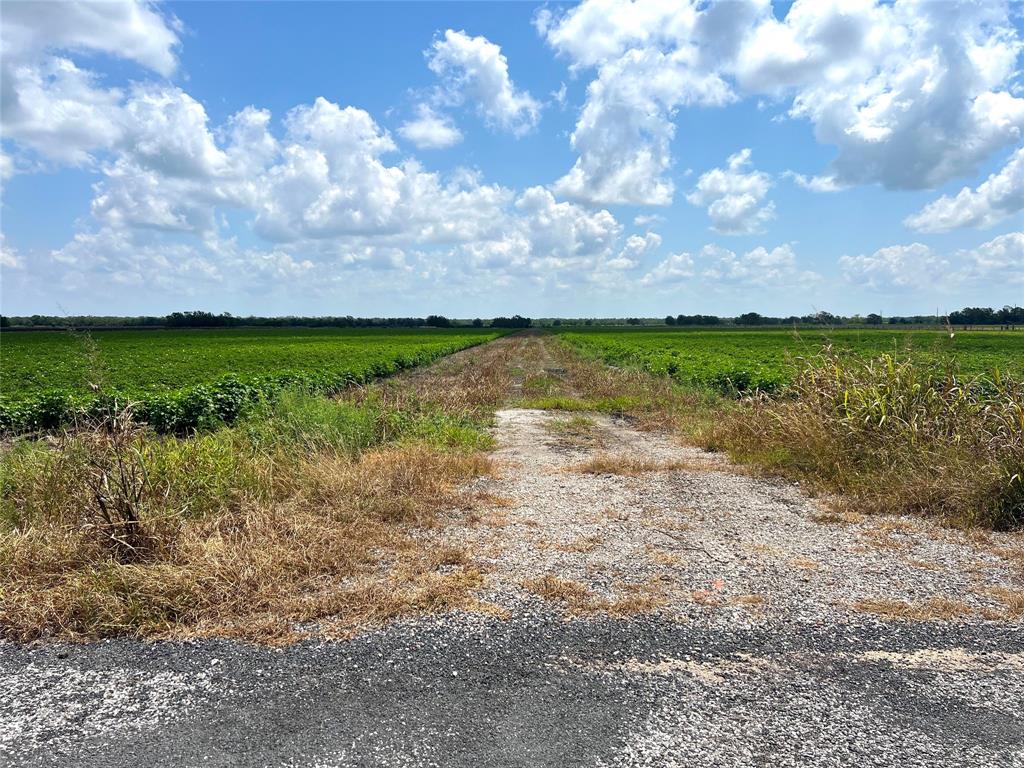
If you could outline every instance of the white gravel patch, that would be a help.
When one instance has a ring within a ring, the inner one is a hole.
[[[1020,534],[990,534],[984,543],[924,520],[897,516],[871,517],[850,524],[822,523],[826,503],[808,497],[797,485],[751,477],[730,466],[723,457],[679,444],[666,436],[640,432],[623,421],[593,414],[601,452],[684,468],[643,472],[637,476],[586,474],[573,469],[599,449],[567,446],[544,425],[568,414],[514,408],[497,412],[495,458],[501,467],[499,476],[478,485],[497,500],[478,524],[446,526],[443,536],[475,549],[488,576],[482,597],[511,609],[531,599],[522,583],[549,574],[583,583],[597,595],[614,598],[634,594],[638,588],[661,597],[665,610],[683,619],[751,626],[769,621],[832,622],[856,612],[855,603],[864,600],[901,601],[915,606],[943,599],[974,613],[995,616],[1004,607],[989,589],[1022,590],[1019,572],[993,552],[994,547],[1019,545]]]
[[[108,738],[160,727],[195,711],[202,703],[214,697],[223,698],[227,692],[217,686],[207,672],[189,675],[176,672],[147,669],[84,669],[71,666],[62,668],[34,663],[0,676],[0,689],[7,701],[0,724],[0,753],[12,758],[20,754],[30,754],[42,744],[56,752],[73,750],[75,742],[84,738]]]

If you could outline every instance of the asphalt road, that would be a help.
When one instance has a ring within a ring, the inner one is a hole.
[[[144,643],[121,640],[85,645],[0,646],[0,764],[14,766],[612,766],[1024,766],[1024,633],[1019,626],[1000,624],[847,623],[818,626],[779,623],[757,629],[729,629],[678,623],[659,618],[567,620],[540,607],[510,620],[455,616],[390,627],[349,641],[304,643],[277,650],[230,642]]]

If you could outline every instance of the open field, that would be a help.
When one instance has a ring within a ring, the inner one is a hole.
[[[709,397],[638,369],[608,367],[547,333],[508,336],[329,399],[292,392],[228,425],[187,438],[131,428],[82,429],[4,446],[0,471],[0,632],[10,640],[47,640],[33,645],[0,641],[0,686],[14,694],[0,701],[0,750],[19,766],[192,765],[212,754],[244,753],[244,765],[553,765],[725,765],[790,764],[795,754],[815,765],[1016,765],[1024,738],[1023,545],[1020,532],[946,529],[923,508],[895,505],[883,515],[862,514],[850,503],[766,476],[681,440],[726,439],[738,421],[755,419],[748,443],[770,424],[749,400]],[[128,500],[135,515],[104,520],[96,498]],[[940,476],[940,492],[963,478]],[[848,385],[872,384],[858,371]]]
[[[19,429],[53,426],[95,403],[102,412],[111,399],[132,400],[149,422],[165,430],[186,429],[219,419],[230,419],[249,401],[291,385],[326,393],[428,362],[468,346],[496,338],[501,332],[475,329],[288,329],[98,331],[87,334],[63,332],[4,333],[0,339],[2,362],[0,374],[0,427]]]
[[[958,331],[951,337],[947,331],[874,329],[792,330],[779,329],[707,330],[651,328],[600,328],[563,330],[560,336],[581,350],[616,366],[634,366],[658,375],[668,375],[679,383],[722,391],[749,390],[776,391],[791,381],[803,358],[818,355],[827,343],[839,354],[865,359],[885,354],[927,362],[953,361],[965,375],[990,374],[995,370],[1016,375],[1024,374],[1024,331],[1017,332],[989,330]]]

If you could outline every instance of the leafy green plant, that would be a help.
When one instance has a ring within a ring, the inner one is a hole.
[[[50,430],[82,420],[109,417],[130,402],[138,419],[165,433],[182,434],[232,422],[251,408],[274,401],[283,390],[294,389],[327,395],[420,365],[498,336],[501,332],[470,329],[434,330],[396,329],[290,329],[284,332],[235,330],[203,331],[152,331],[96,333],[90,337],[85,356],[72,335],[57,333],[4,334],[3,396],[0,400],[0,432],[13,433]],[[100,388],[81,374],[81,368],[101,355],[104,386]],[[63,382],[63,388],[37,387],[35,382]]]

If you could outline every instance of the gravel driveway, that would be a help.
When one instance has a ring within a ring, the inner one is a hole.
[[[84,645],[0,646],[0,764],[23,766],[1024,766],[1024,628],[1006,601],[1022,588],[1010,554],[1020,551],[1020,535],[965,536],[911,518],[837,519],[794,486],[748,477],[716,458],[603,416],[572,422],[567,414],[507,409],[497,419],[499,475],[478,484],[490,504],[468,525],[462,513],[429,535],[466,545],[487,577],[479,597],[494,610],[397,623],[344,642],[311,641],[276,650],[222,641],[165,644],[115,641]],[[603,472],[590,460],[629,455],[644,463],[631,473]],[[546,576],[566,592],[545,592]]]

